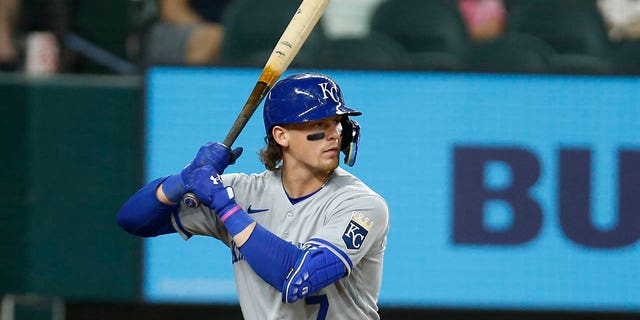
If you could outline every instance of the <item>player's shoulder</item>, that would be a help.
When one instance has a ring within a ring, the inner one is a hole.
[[[353,174],[346,170],[338,166],[334,172],[327,186],[338,189],[349,189],[353,191],[366,194],[379,195],[367,185],[360,179]]]
[[[331,189],[331,198],[330,202],[336,204],[337,212],[348,212],[360,216],[365,216],[372,221],[376,221],[378,226],[387,226],[389,218],[389,208],[387,203],[383,197],[368,186],[356,176],[342,168],[337,168],[334,173],[330,182],[327,186]]]
[[[334,172],[330,181],[327,185],[327,187],[334,189],[336,196],[345,199],[358,199],[366,201],[371,201],[378,205],[387,206],[386,202],[382,196],[372,189],[356,176],[342,168],[338,167]]]
[[[266,170],[259,173],[253,173],[249,174],[245,173],[226,173],[221,176],[225,184],[226,185],[230,185],[236,188],[243,185],[247,186],[250,185],[256,187],[268,185],[279,181],[278,174],[271,171]]]

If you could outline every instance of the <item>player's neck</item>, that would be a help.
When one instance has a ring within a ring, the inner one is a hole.
[[[327,182],[333,171],[325,172],[320,172],[314,173],[308,172],[304,173],[294,169],[283,168],[282,173],[282,180],[283,186],[289,197],[294,198],[302,197],[315,192],[322,188]]]

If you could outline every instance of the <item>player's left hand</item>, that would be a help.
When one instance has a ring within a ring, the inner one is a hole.
[[[187,175],[191,174],[195,170],[206,165],[211,165],[219,174],[223,173],[227,166],[234,163],[241,155],[244,150],[240,147],[233,150],[221,143],[217,142],[210,142],[200,147],[196,155],[191,163],[190,162],[182,173],[184,181],[188,179]]]
[[[210,142],[200,147],[194,159],[178,174],[170,176],[163,182],[162,187],[164,193],[168,200],[173,202],[177,202],[182,198],[186,191],[186,185],[191,178],[191,174],[197,169],[206,165],[212,166],[216,172],[222,173],[226,169],[228,165],[232,164],[238,159],[244,150],[240,147],[233,150],[223,144],[218,142]]]
[[[235,196],[232,187],[224,187],[222,179],[218,171],[212,165],[206,165],[193,171],[187,181],[186,186],[187,191],[193,192],[201,202],[201,203],[214,210],[218,215],[222,216],[230,209],[237,205],[234,199]]]

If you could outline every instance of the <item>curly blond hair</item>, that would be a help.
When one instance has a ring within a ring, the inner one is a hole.
[[[283,155],[281,147],[274,139],[270,134],[265,139],[266,146],[260,150],[259,155],[260,160],[264,165],[266,169],[272,171],[276,171],[280,169],[280,165],[282,161]]]

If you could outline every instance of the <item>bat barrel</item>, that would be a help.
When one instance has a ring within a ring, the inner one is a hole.
[[[228,133],[223,143],[226,146],[230,148],[246,125],[257,108],[268,92],[270,88],[265,82],[258,81],[254,87],[249,97]]]
[[[255,111],[270,89],[290,64],[299,51],[327,7],[329,0],[303,0],[299,7],[296,11],[273,50],[258,80],[245,104],[228,133],[223,143],[226,147],[231,147]],[[187,193],[183,198],[183,204],[189,207],[194,208],[199,206],[199,201],[193,193]]]
[[[228,133],[223,143],[226,146],[230,148],[233,144],[255,111],[270,89],[266,83],[259,81],[254,87],[248,99]],[[195,208],[199,206],[200,202],[194,194],[189,192],[183,196],[183,204],[191,208]]]

